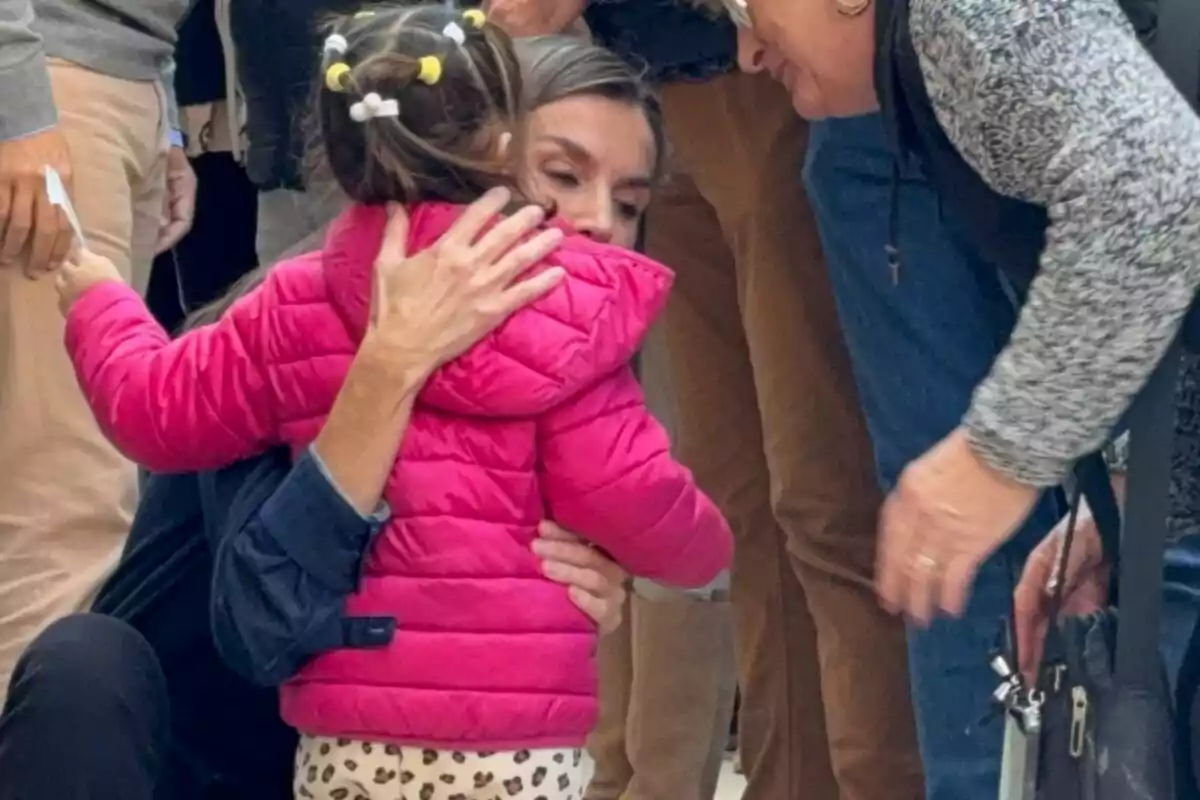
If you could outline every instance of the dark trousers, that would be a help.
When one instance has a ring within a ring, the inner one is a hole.
[[[169,744],[169,714],[166,683],[153,650],[133,628],[114,618],[88,614],[69,617],[54,623],[33,642],[17,664],[0,725],[0,800],[153,800]]]

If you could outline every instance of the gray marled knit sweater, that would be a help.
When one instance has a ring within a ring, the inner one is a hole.
[[[1047,206],[1051,221],[1040,269],[1011,340],[978,390],[964,421],[976,449],[993,467],[1023,482],[1041,486],[1056,485],[1078,457],[1101,446],[1170,343],[1200,283],[1200,121],[1141,46],[1114,0],[911,0],[911,31],[935,113],[951,141],[992,188],[1011,197]],[[1200,418],[1181,413],[1184,436],[1196,440]]]

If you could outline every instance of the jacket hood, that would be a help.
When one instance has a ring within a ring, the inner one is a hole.
[[[646,257],[624,249],[598,243],[570,231],[562,222],[549,223],[569,233],[558,249],[530,273],[555,265],[563,268],[567,277],[544,297],[517,312],[467,352],[434,373],[417,399],[420,403],[454,413],[492,417],[522,417],[543,414],[631,361],[665,304],[674,278],[669,269]],[[389,216],[383,207],[354,206],[342,214],[330,229],[324,251],[324,272],[332,303],[353,335],[360,340],[368,323],[373,266]],[[436,242],[462,214],[463,206],[426,202],[409,208],[409,253],[417,253]]]

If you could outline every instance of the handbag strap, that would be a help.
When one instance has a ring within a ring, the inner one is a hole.
[[[1122,588],[1116,652],[1116,678],[1122,686],[1157,690],[1162,679],[1158,645],[1160,634],[1163,559],[1167,536],[1175,420],[1176,387],[1182,347],[1175,342],[1129,410],[1129,460],[1119,576]]]
[[[1130,448],[1119,579],[1123,587],[1121,602],[1121,622],[1117,631],[1116,677],[1121,684],[1154,690],[1161,685],[1161,668],[1158,652],[1162,599],[1162,565],[1167,536],[1175,418],[1176,388],[1182,348],[1178,342],[1174,343],[1131,408],[1129,418]],[[1160,65],[1190,103],[1200,100],[1200,4],[1194,0],[1158,0],[1158,21],[1152,51]]]

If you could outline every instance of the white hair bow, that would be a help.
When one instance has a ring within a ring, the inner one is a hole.
[[[449,22],[442,31],[443,35],[455,42],[459,46],[463,46],[466,41],[466,35],[464,29],[456,22]]]
[[[323,50],[326,55],[334,54],[343,55],[347,52],[349,46],[346,38],[340,34],[332,34],[325,39]]]
[[[398,117],[400,112],[398,100],[394,99],[384,99],[377,93],[368,93],[360,101],[353,103],[350,107],[349,112],[352,120],[360,123],[379,118],[392,117]]]

